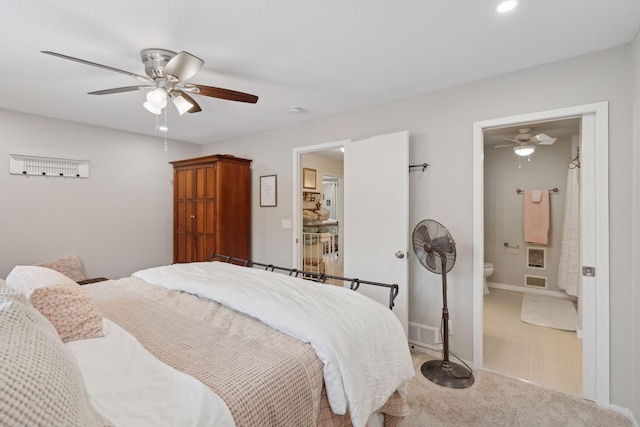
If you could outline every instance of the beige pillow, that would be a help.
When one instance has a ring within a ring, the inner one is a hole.
[[[103,426],[111,424],[91,405],[81,374],[73,356],[61,341],[49,322],[36,310],[26,302],[23,295],[4,286],[0,286],[0,367],[0,425],[41,426]]]
[[[67,276],[76,282],[77,282],[87,279],[84,275],[80,258],[77,256],[69,256],[50,261],[43,262],[35,265],[39,266],[49,268],[59,272]]]
[[[56,271],[44,267],[32,266],[15,266],[7,278],[7,285],[12,288],[24,293],[33,306],[45,316],[55,328],[63,342],[100,337],[104,336],[102,328],[103,324],[102,317],[91,296],[79,285],[68,277]]]
[[[63,342],[100,337],[104,336],[103,329],[103,319],[90,295],[78,283],[39,287],[26,294],[32,305],[50,321],[57,331]]]

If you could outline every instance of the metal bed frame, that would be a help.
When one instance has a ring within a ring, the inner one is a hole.
[[[351,283],[349,289],[356,291],[361,284],[389,288],[389,300],[388,307],[392,310],[394,306],[394,301],[398,294],[399,288],[398,284],[389,284],[363,280],[356,278],[348,278],[320,273],[313,272],[276,266],[272,264],[266,264],[225,255],[213,253],[209,257],[209,262],[217,261],[222,262],[222,261],[233,264],[248,267],[264,267],[264,270],[273,272],[278,271],[288,272],[289,276],[298,277],[301,275],[303,279],[309,280],[322,283],[326,283],[327,279],[339,280]]]

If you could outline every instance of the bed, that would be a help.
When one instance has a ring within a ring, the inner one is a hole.
[[[132,277],[67,288],[85,295],[96,306],[103,336],[66,341],[61,351],[79,375],[90,405],[77,425],[126,425],[304,426],[395,425],[407,414],[406,383],[414,374],[406,339],[401,326],[389,308],[347,288],[340,288],[264,270],[215,261],[157,267],[136,272]],[[23,267],[17,271],[30,274],[10,274],[6,281],[13,288],[0,287],[0,320],[4,329],[7,321],[6,308],[28,310],[30,305],[19,299],[26,296],[34,306],[34,286],[55,287],[62,280],[45,269],[44,277],[31,277],[34,269]],[[0,418],[20,406],[19,399],[2,394],[0,398]],[[13,354],[0,363],[15,363],[22,356]],[[93,407],[97,415],[87,416]]]

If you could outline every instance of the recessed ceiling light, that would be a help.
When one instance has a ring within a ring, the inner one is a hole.
[[[301,113],[303,111],[302,108],[295,106],[293,107],[291,107],[287,110],[291,113],[298,114],[296,113]]]
[[[502,2],[497,6],[496,11],[500,13],[504,13],[508,12],[512,10],[517,6],[518,2],[517,0],[507,0]]]

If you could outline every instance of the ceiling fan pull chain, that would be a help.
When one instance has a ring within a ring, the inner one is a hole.
[[[164,111],[164,120],[165,118],[164,125],[165,129],[164,134],[164,151],[167,152],[168,150],[167,135],[168,131],[167,120],[167,108],[165,108]]]

